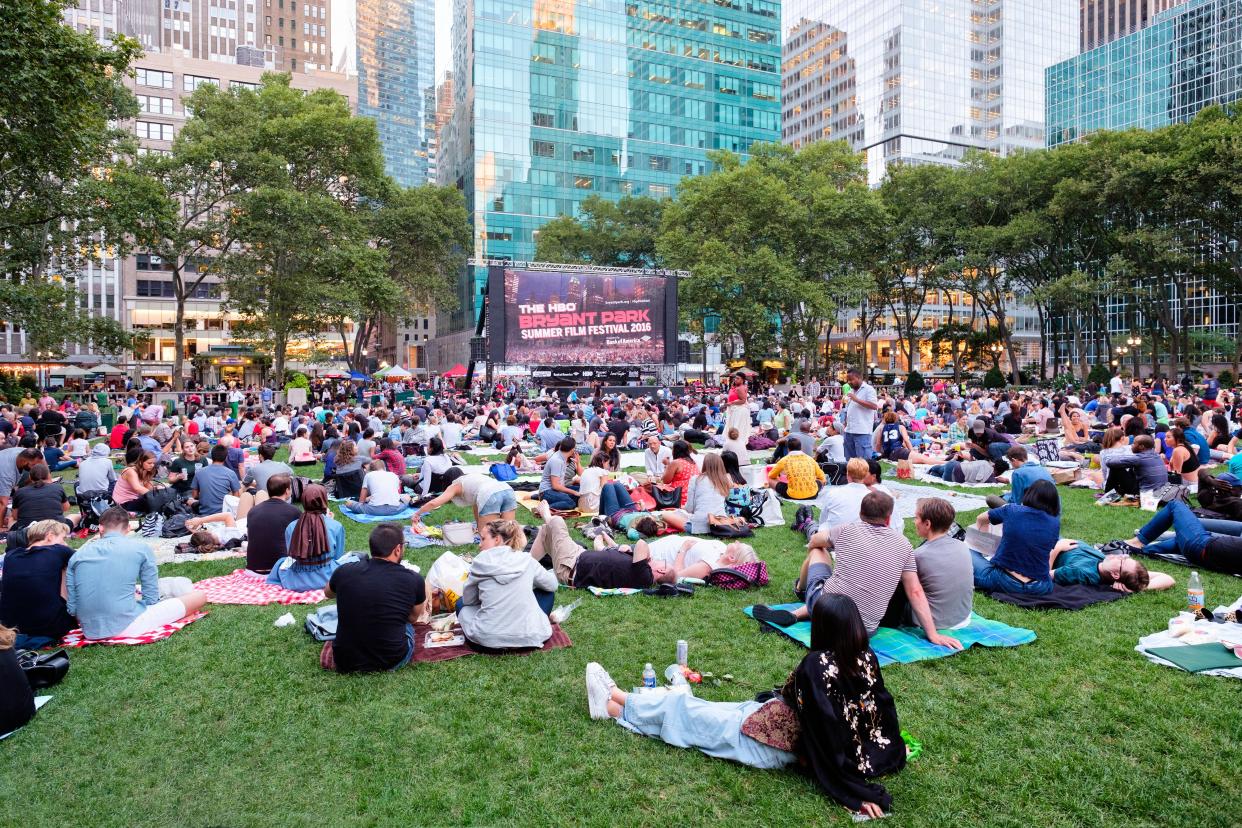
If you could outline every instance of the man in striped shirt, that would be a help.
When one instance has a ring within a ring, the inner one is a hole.
[[[756,606],[753,612],[755,619],[785,627],[809,617],[809,609],[822,593],[847,594],[856,604],[869,635],[875,634],[899,583],[903,586],[915,616],[930,642],[959,650],[963,646],[957,639],[937,633],[925,593],[918,578],[914,550],[901,531],[890,525],[894,500],[885,493],[872,491],[863,498],[858,521],[832,527],[827,534],[827,548],[818,545],[810,546],[799,585],[806,585],[806,604],[793,612]],[[830,549],[835,553],[835,572],[829,558]]]

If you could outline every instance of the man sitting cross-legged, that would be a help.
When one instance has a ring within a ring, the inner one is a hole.
[[[753,609],[754,618],[781,626],[788,626],[809,617],[809,609],[823,592],[847,595],[856,603],[869,635],[874,635],[882,620],[898,584],[903,584],[912,609],[930,642],[960,650],[961,644],[957,639],[937,633],[925,593],[919,581],[913,547],[901,532],[890,526],[894,500],[882,492],[871,492],[862,500],[859,521],[835,527],[827,533],[826,546],[822,546],[813,538],[798,586],[805,585],[807,603],[795,611],[775,610],[761,604]],[[835,571],[829,557],[830,549],[835,551]]]
[[[923,542],[915,551],[918,578],[925,594],[935,627],[939,629],[959,628],[970,622],[973,606],[973,569],[970,552],[966,544],[948,535],[957,515],[952,504],[943,498],[928,497],[917,500],[914,527]],[[910,602],[903,586],[898,585],[882,625],[895,627],[912,625],[915,621]]]

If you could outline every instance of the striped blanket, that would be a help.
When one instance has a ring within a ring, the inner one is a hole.
[[[85,638],[81,629],[72,630],[64,636],[60,643],[60,647],[71,648],[78,648],[90,645],[139,645],[152,643],[169,637],[186,626],[206,616],[207,612],[198,612],[179,620],[138,636],[128,637],[117,636],[113,637],[93,640]]]
[[[896,629],[880,627],[871,639],[871,647],[882,666],[894,663],[908,663],[945,657],[958,651],[930,643],[919,628]],[[957,638],[966,650],[974,645],[989,647],[1011,647],[1029,643],[1037,638],[1034,631],[1010,626],[972,613],[970,624],[960,629],[940,630],[942,634]],[[770,626],[806,647],[810,647],[811,626],[809,621],[803,621],[788,627]],[[793,611],[802,604],[784,604],[773,608]],[[753,618],[751,606],[743,611]]]

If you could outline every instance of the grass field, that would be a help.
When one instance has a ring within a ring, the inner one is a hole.
[[[782,636],[762,633],[740,610],[750,602],[785,602],[803,552],[797,536],[784,526],[759,531],[755,545],[771,567],[772,584],[754,593],[700,589],[692,599],[587,598],[566,625],[574,647],[525,657],[474,657],[371,676],[338,676],[318,669],[318,645],[300,627],[309,608],[293,608],[298,626],[273,628],[284,607],[210,607],[210,616],[163,642],[143,647],[92,647],[71,652],[72,671],[33,723],[0,745],[0,824],[40,826],[663,825],[849,825],[849,815],[796,773],[756,771],[648,740],[587,717],[582,671],[587,661],[600,661],[623,686],[639,683],[643,663],[669,664],[677,638],[689,640],[692,666],[737,680],[695,691],[707,699],[738,700],[782,682],[804,651]],[[1161,628],[1184,603],[1185,568],[1168,567],[1178,587],[1074,613],[1033,613],[977,597],[978,613],[1038,632],[1036,643],[1010,650],[974,650],[934,662],[884,668],[903,726],[924,744],[924,755],[886,783],[894,799],[892,826],[1226,826],[1239,824],[1242,683],[1154,666],[1132,650],[1138,637]],[[1135,509],[1094,507],[1089,492],[1062,489],[1065,534],[1096,542],[1130,535],[1146,516]],[[238,560],[162,566],[162,573],[202,578],[232,572]],[[1239,579],[1205,574],[1208,606],[1230,602],[1242,591]],[[345,520],[349,549],[365,549],[368,527]],[[408,554],[425,571],[440,549]]]

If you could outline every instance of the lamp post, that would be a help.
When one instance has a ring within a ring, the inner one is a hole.
[[[989,351],[993,354],[994,363],[999,371],[1000,366],[1000,359],[1005,347],[998,342],[994,342],[989,347]]]
[[[878,366],[875,362],[868,363],[869,373],[869,382],[874,383],[875,379],[875,371]]]
[[[1142,344],[1141,336],[1136,335],[1127,338],[1126,342],[1133,352],[1134,376],[1136,380],[1139,378],[1139,369],[1140,351]]]

